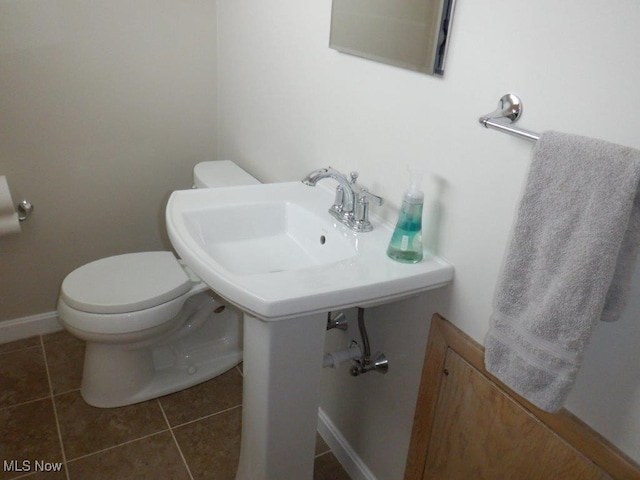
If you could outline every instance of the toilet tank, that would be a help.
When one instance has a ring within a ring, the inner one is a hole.
[[[221,160],[219,161],[208,161],[199,163],[195,166],[193,172],[194,188],[209,188],[246,185],[260,184],[260,182],[233,162],[229,160]]]

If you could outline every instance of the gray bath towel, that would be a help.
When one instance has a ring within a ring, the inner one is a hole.
[[[495,293],[494,310],[485,344],[485,363],[487,370],[515,391],[543,410],[554,412],[561,408],[573,384],[593,328],[599,319],[609,321],[617,319],[623,311],[640,242],[640,151],[594,139],[555,132],[545,132],[534,147],[529,175]]]

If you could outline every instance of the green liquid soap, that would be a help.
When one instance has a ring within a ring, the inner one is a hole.
[[[399,262],[406,263],[417,263],[423,260],[422,216],[423,204],[408,204],[403,201],[403,206],[396,226],[387,250],[387,255],[391,258]]]
[[[423,213],[424,193],[419,189],[422,172],[414,168],[410,168],[411,176],[411,187],[404,193],[403,201],[398,220],[391,239],[387,249],[387,255],[393,260],[404,263],[417,263],[423,260],[422,214]]]

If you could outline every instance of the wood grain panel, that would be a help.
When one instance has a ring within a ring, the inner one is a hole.
[[[525,479],[610,480],[609,476],[603,473],[594,465],[501,391],[455,352],[449,349],[446,355],[444,371],[432,433],[431,447],[428,453],[424,479],[439,478],[451,480],[521,478]]]
[[[541,479],[595,479],[640,480],[640,467],[566,409],[554,415],[540,410],[510,390],[484,369],[483,348],[437,313],[433,318],[425,357],[404,480],[447,479]]]

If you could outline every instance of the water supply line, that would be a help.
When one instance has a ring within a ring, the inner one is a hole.
[[[362,350],[354,339],[348,348],[344,350],[325,354],[323,361],[323,367],[330,367],[335,368],[343,362],[351,360],[353,365],[350,369],[351,376],[358,376],[369,371],[374,370],[385,375],[388,371],[388,361],[385,355],[381,351],[371,357],[370,345],[364,319],[364,308],[358,307],[358,325],[362,341]],[[327,330],[335,329],[346,330],[348,326],[347,317],[341,312],[333,316],[330,311],[327,317]]]
[[[385,355],[381,352],[376,353],[372,358],[371,354],[369,341],[364,319],[364,308],[358,307],[358,325],[363,345],[363,354],[361,358],[354,361],[355,365],[351,366],[350,373],[353,376],[358,376],[369,371],[373,370],[383,374],[388,373],[388,361]]]

